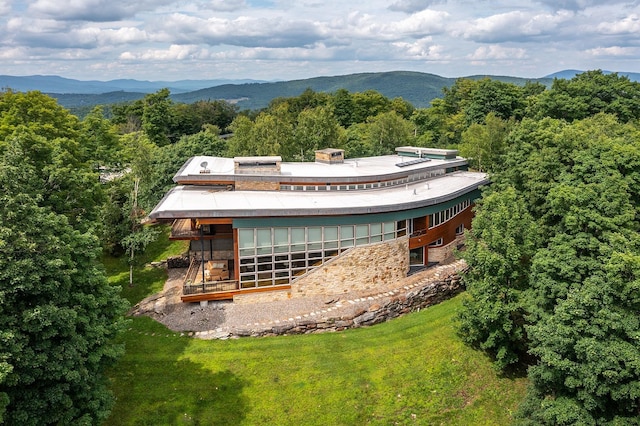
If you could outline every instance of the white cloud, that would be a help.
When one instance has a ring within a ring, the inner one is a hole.
[[[123,27],[114,29],[108,28],[103,28],[90,24],[79,24],[71,25],[65,22],[48,19],[35,19],[13,18],[7,22],[7,29],[12,33],[12,42],[26,47],[60,49],[70,49],[79,48],[86,49],[104,46],[115,47],[119,45],[133,43],[141,43],[149,40],[146,32],[134,27]]]
[[[577,11],[584,10],[590,7],[597,6],[604,4],[608,4],[610,5],[624,3],[629,3],[629,0],[610,0],[606,1],[600,0],[538,0],[540,4],[544,4],[556,10],[566,10]]]
[[[28,54],[25,48],[21,47],[16,48],[0,49],[0,59],[8,61],[17,61],[19,62],[28,59]]]
[[[115,21],[135,16],[138,12],[151,11],[156,10],[158,7],[175,2],[172,0],[140,0],[136,1],[124,0],[69,0],[65,1],[55,0],[36,0],[33,4],[29,5],[28,10],[37,16],[65,20],[91,21],[98,22]]]
[[[131,60],[160,61],[195,59],[201,57],[207,58],[209,54],[196,46],[178,45],[172,45],[167,49],[160,49],[148,50],[141,52],[124,52],[120,55],[120,59],[125,60]]]
[[[313,22],[307,21],[291,21],[280,18],[270,19],[241,16],[233,20],[216,18],[203,19],[182,14],[173,14],[160,23],[157,28],[158,36],[161,40],[178,44],[186,43],[193,44],[219,45],[224,44],[235,46],[254,47],[296,47],[307,46],[314,43],[322,38],[319,30]]]
[[[142,43],[149,40],[147,32],[134,27],[123,27],[116,29],[107,29],[100,31],[98,37],[102,45],[103,44],[119,45],[124,44],[133,44]]]
[[[389,10],[394,11],[399,11],[407,13],[413,13],[424,10],[428,8],[433,5],[438,4],[446,3],[446,0],[399,0],[394,3],[388,7]]]
[[[540,76],[564,68],[600,68],[639,71],[636,33],[640,35],[640,0],[479,0],[263,0],[0,0],[0,54],[4,69],[23,74],[33,74],[60,69],[79,77],[81,73],[101,74],[105,80],[114,72],[119,77],[151,78],[149,72],[165,78],[197,78],[193,73],[197,71],[204,78],[216,72],[216,77],[255,77],[275,79],[293,76],[282,72],[294,72],[296,78],[325,74],[399,69],[418,70],[453,76],[502,72],[507,65],[511,75]]]
[[[474,61],[497,60],[501,60],[522,59],[526,57],[526,50],[522,48],[510,48],[497,45],[490,45],[488,46],[482,46],[475,50],[472,54],[468,56],[469,59]]]
[[[587,50],[586,53],[590,55],[598,57],[602,56],[609,57],[633,57],[637,56],[640,51],[640,49],[636,48],[628,47],[612,46],[610,47],[600,47],[592,49]]]
[[[16,17],[14,18],[10,18],[7,22],[6,27],[10,32],[18,33],[22,31],[27,32],[50,33],[64,32],[67,28],[67,25],[58,21],[49,19],[33,19]]]
[[[336,57],[336,52],[332,49],[321,46],[319,48],[313,49],[291,48],[276,49],[264,48],[248,48],[237,51],[232,51],[218,52],[212,55],[213,58],[220,60],[265,60],[288,61],[314,61],[331,60]]]
[[[347,37],[362,39],[388,39],[389,35],[384,30],[384,24],[378,21],[375,16],[358,11],[350,12],[345,20],[332,21],[330,30],[335,31],[336,36]],[[392,39],[398,38],[395,35]]]
[[[617,21],[611,22],[603,22],[598,25],[597,29],[600,33],[609,35],[624,34],[637,34],[640,30],[640,17],[636,14],[632,14]]]
[[[507,12],[484,18],[477,19],[471,22],[463,24],[456,32],[465,38],[481,42],[492,43],[510,41],[523,41],[538,36],[545,35],[549,35],[561,25],[571,20],[574,16],[573,12],[565,11],[561,11],[554,14],[537,14],[520,11]]]
[[[447,12],[429,10],[425,10],[414,14],[407,18],[395,23],[389,24],[386,30],[391,33],[412,36],[417,36],[421,37],[426,35],[435,34],[443,32],[446,27],[446,22],[449,15]]]
[[[393,43],[403,54],[403,56],[409,59],[439,61],[451,59],[447,52],[446,47],[442,45],[434,44],[430,38],[426,38],[424,39],[418,40],[412,43],[400,42]]]
[[[0,0],[0,15],[7,15],[10,13],[12,9],[10,0]]]
[[[213,0],[207,3],[208,8],[213,10],[224,11],[233,11],[242,9],[247,7],[247,4],[245,0]]]

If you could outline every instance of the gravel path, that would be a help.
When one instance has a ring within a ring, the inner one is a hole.
[[[169,276],[162,293],[149,297],[132,309],[132,315],[147,315],[166,325],[170,329],[177,332],[197,332],[196,336],[204,334],[210,339],[234,333],[240,330],[264,330],[301,319],[353,317],[370,309],[374,305],[383,305],[394,296],[426,281],[435,276],[439,276],[442,269],[459,268],[458,262],[431,268],[406,278],[394,286],[378,289],[378,293],[350,293],[337,296],[321,296],[298,298],[255,304],[236,304],[230,301],[211,301],[205,306],[195,303],[183,303],[180,299],[182,281],[185,271],[181,269],[168,269]]]

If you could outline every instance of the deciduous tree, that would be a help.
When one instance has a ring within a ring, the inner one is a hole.
[[[505,149],[506,140],[510,127],[510,122],[502,120],[490,112],[484,120],[484,124],[472,123],[462,134],[462,140],[459,149],[461,155],[468,158],[471,166],[480,171],[492,171],[501,167],[501,158]]]
[[[401,146],[410,145],[413,136],[411,123],[400,116],[394,111],[390,111],[378,115],[368,120],[368,139],[374,155],[382,155],[393,154],[396,147]]]
[[[478,206],[471,230],[467,232],[466,249],[462,254],[470,268],[464,279],[469,297],[464,302],[464,308],[459,315],[460,323],[460,334],[464,341],[491,354],[497,367],[502,370],[521,361],[528,348],[525,327],[525,316],[528,312],[527,295],[529,288],[529,273],[532,258],[540,242],[539,234],[534,220],[529,213],[524,202],[512,187],[506,187],[498,191],[488,191]]]
[[[296,125],[294,131],[294,135],[289,146],[285,146],[282,152],[286,160],[309,161],[313,161],[315,150],[331,147],[332,148],[339,148],[342,144],[342,129],[333,115],[330,108],[321,106],[311,109],[307,109],[301,112],[298,116]]]
[[[43,196],[46,183],[33,165],[23,161],[26,154],[19,144],[11,144],[0,161],[0,241],[0,415],[6,424],[25,425],[64,424],[97,424],[108,415],[113,399],[108,389],[104,369],[116,360],[123,348],[112,343],[122,324],[122,316],[125,306],[118,289],[109,285],[102,269],[98,266],[99,244],[94,235],[74,229],[65,215],[55,212]]]

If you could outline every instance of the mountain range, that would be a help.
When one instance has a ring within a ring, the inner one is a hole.
[[[361,92],[367,90],[375,90],[390,98],[401,97],[417,107],[427,107],[433,98],[442,97],[442,88],[451,86],[458,78],[449,78],[423,72],[395,71],[390,72],[364,73],[286,81],[230,80],[219,79],[206,80],[152,81],[125,79],[105,81],[84,81],[64,78],[59,76],[12,76],[0,75],[0,87],[20,91],[37,90],[56,98],[61,105],[73,109],[133,101],[164,88],[169,88],[173,101],[187,103],[203,100],[223,99],[237,104],[240,109],[258,109],[266,107],[272,99],[279,97],[291,97],[300,95],[303,91],[309,88],[317,92],[334,92],[339,89],[345,89],[351,92]],[[503,76],[479,75],[463,77],[471,79],[489,78],[506,82],[522,85],[528,81],[541,83],[550,86],[554,78],[569,79],[583,71],[575,70],[564,70],[536,79]],[[633,81],[640,81],[640,73],[618,73],[625,75]]]

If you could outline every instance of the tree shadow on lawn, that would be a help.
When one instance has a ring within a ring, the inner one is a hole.
[[[112,380],[112,388],[117,400],[111,415],[104,425],[171,425],[182,424],[205,425],[225,425],[242,423],[246,415],[247,401],[243,393],[246,383],[229,370],[213,371],[183,356],[193,339],[170,331],[147,318],[137,318],[132,321],[132,327],[125,333],[126,353],[117,365],[110,371],[109,376]]]

